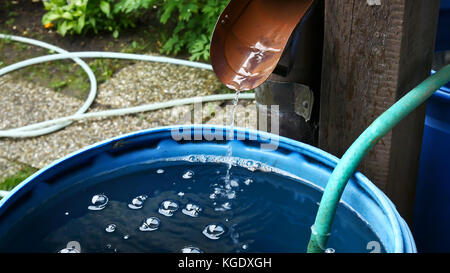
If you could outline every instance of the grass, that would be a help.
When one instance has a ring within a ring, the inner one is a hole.
[[[0,190],[10,191],[11,190],[20,183],[37,171],[38,169],[32,167],[27,165],[24,165],[18,172],[13,175],[10,176],[3,179],[3,180],[0,184]]]

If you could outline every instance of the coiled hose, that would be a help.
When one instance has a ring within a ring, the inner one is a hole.
[[[191,67],[208,70],[212,70],[211,66],[207,64],[165,57],[111,52],[80,52],[70,53],[60,48],[47,43],[32,39],[12,35],[0,34],[0,39],[5,39],[29,44],[45,48],[60,53],[33,58],[16,63],[0,69],[0,76],[30,65],[57,60],[67,59],[71,59],[81,66],[88,76],[90,81],[90,91],[86,100],[76,113],[70,116],[37,123],[18,128],[5,130],[0,130],[0,137],[8,137],[19,138],[40,136],[46,134],[54,132],[69,125],[73,121],[83,119],[98,117],[104,117],[124,115],[161,109],[176,106],[196,103],[199,102],[207,102],[225,100],[233,100],[236,94],[225,94],[205,96],[181,99],[158,103],[141,105],[141,106],[117,109],[92,113],[85,113],[88,109],[95,99],[97,92],[97,81],[94,74],[90,68],[81,58],[111,58],[155,62],[166,63]],[[239,99],[255,99],[254,93],[243,93],[239,95]]]

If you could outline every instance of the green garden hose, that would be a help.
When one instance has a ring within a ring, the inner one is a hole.
[[[450,65],[447,65],[436,73],[428,78],[408,93],[380,116],[361,134],[345,153],[332,173],[323,194],[314,224],[311,228],[311,235],[307,251],[310,253],[320,253],[324,251],[330,234],[331,227],[338,204],[349,178],[352,176],[360,162],[371,148],[376,144],[379,139],[385,135],[404,118],[430,97],[438,89],[450,81]]]

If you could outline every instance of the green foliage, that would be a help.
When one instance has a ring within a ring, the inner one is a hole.
[[[169,54],[177,54],[186,49],[191,56],[191,60],[209,60],[210,38],[218,17],[230,0],[49,0],[43,4],[48,11],[41,20],[44,25],[51,23],[57,24],[58,33],[62,35],[71,34],[81,34],[90,31],[97,33],[102,30],[112,32],[114,37],[118,37],[120,30],[130,27],[134,27],[137,20],[143,13],[154,7],[158,8],[158,17],[161,23],[174,27],[172,32],[165,41],[160,53]]]
[[[58,33],[63,36],[67,34],[81,34],[90,31],[97,33],[100,31],[107,31],[112,32],[114,37],[118,37],[120,30],[126,28],[135,26],[135,22],[142,12],[149,8],[150,3],[154,0],[62,0],[49,0],[44,2],[44,7],[48,12],[42,17],[42,23],[46,26],[49,24],[56,24]]]
[[[218,17],[229,1],[227,0],[164,0],[160,13],[160,21],[164,24],[166,23],[177,14],[177,24],[171,36],[162,48],[162,53],[172,54],[176,54],[186,47],[191,56],[190,60],[209,59],[210,41],[211,36]]]

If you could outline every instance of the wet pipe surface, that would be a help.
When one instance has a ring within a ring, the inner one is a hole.
[[[280,58],[293,30],[304,17],[313,4],[314,0],[284,0],[281,5],[279,1],[259,0],[231,1],[219,18],[213,34],[211,45],[211,60],[214,71],[219,79],[229,88],[240,91],[253,89],[263,83],[270,75],[275,68]]]

